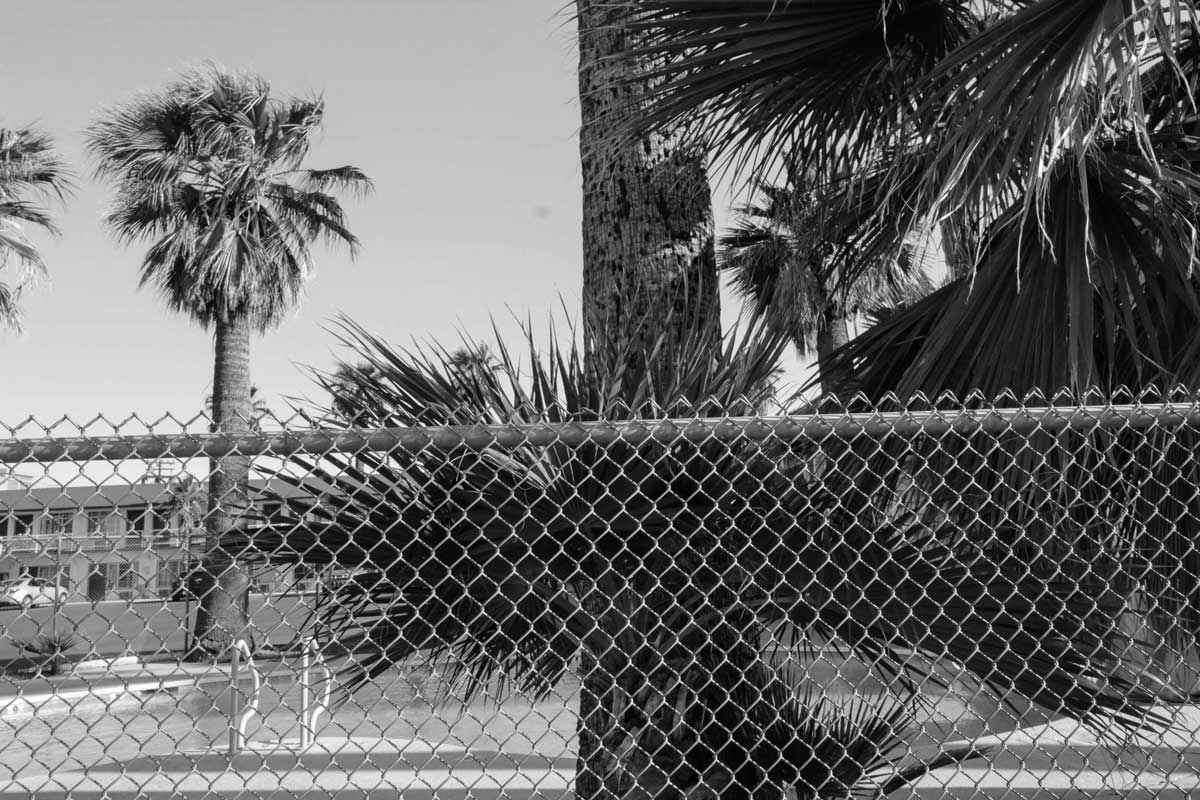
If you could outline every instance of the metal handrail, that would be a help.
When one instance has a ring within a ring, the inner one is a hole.
[[[246,729],[250,717],[258,711],[262,681],[261,676],[254,664],[252,652],[247,642],[242,639],[237,639],[231,645],[233,651],[230,675],[229,748],[230,754],[236,754],[245,747],[246,737]],[[242,655],[245,654],[246,664],[253,678],[254,687],[249,699],[239,719],[238,714],[239,691],[238,684]]]
[[[301,665],[302,669],[301,673],[300,742],[301,747],[307,747],[314,743],[316,736],[316,719],[327,709],[332,683],[332,673],[321,650],[317,648],[312,637],[306,637],[304,641]],[[313,659],[315,654],[315,667],[324,671],[324,690],[321,698],[314,707],[312,703],[311,690],[312,684],[310,678],[314,666]]]

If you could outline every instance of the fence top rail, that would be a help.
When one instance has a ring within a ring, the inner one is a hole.
[[[989,434],[1103,430],[1121,428],[1200,428],[1200,403],[1167,403],[1150,405],[1138,404],[852,413],[819,413],[802,415],[549,423],[349,429],[313,428],[248,433],[237,436],[214,433],[85,437],[81,436],[0,440],[0,463],[216,457],[236,455],[285,457],[296,454],[313,454],[498,448],[503,449],[559,443],[570,445],[686,441],[735,440],[820,441],[832,437],[837,439]]]

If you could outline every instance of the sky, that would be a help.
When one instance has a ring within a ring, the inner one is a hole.
[[[261,73],[281,95],[323,94],[327,105],[324,130],[310,154],[309,166],[358,165],[375,181],[372,197],[345,200],[350,225],[363,244],[357,259],[320,245],[315,251],[316,270],[303,303],[284,323],[252,344],[252,378],[273,411],[286,412],[289,397],[319,396],[307,369],[329,370],[339,357],[351,357],[329,329],[340,313],[396,344],[433,340],[457,343],[461,332],[486,340],[494,316],[507,337],[516,334],[516,318],[577,317],[581,287],[581,188],[574,28],[560,0],[341,0],[337,2],[125,0],[44,0],[7,7],[0,37],[0,67],[7,76],[0,105],[0,127],[35,125],[51,133],[76,174],[76,193],[55,210],[63,234],[57,240],[35,233],[52,279],[25,295],[22,333],[0,333],[0,424],[28,437],[43,429],[22,421],[32,416],[64,435],[80,424],[95,429],[129,418],[190,417],[200,411],[211,388],[212,336],[135,284],[142,248],[117,246],[101,225],[108,197],[83,150],[83,130],[99,111],[174,80],[184,68],[207,61]],[[733,198],[720,189],[714,199],[719,227]],[[726,297],[724,317],[736,318],[736,303]]]

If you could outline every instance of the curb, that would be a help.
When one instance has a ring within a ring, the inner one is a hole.
[[[143,677],[116,682],[59,690],[33,692],[0,698],[0,720],[6,721],[64,714],[76,714],[88,711],[103,713],[117,707],[123,707],[133,703],[144,705],[156,697],[175,698],[182,692],[214,683],[227,683],[228,675],[214,673],[210,675]]]
[[[113,658],[102,658],[83,660],[76,663],[73,668],[74,672],[90,671],[102,671],[117,667],[134,666],[142,666],[143,662],[139,656],[122,656]]]

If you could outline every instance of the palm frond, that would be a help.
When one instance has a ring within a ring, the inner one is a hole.
[[[845,179],[822,186],[793,169],[786,184],[758,187],[766,202],[741,208],[734,226],[721,240],[720,266],[730,275],[733,289],[749,301],[755,314],[765,314],[774,324],[789,331],[802,355],[810,350],[819,330],[830,318],[841,319],[881,306],[916,300],[933,290],[913,243],[899,244],[897,250],[880,253],[868,243],[865,252],[858,252],[858,244],[865,243],[867,219],[854,207],[859,201]]]
[[[17,277],[14,289],[4,288],[0,323],[14,328],[18,327],[20,314],[18,299],[22,288],[38,277],[46,275],[46,266],[39,252],[25,231],[25,226],[34,226],[55,235],[59,232],[53,218],[43,205],[28,198],[65,200],[73,188],[68,172],[48,134],[32,128],[0,129],[0,269],[15,262]]]
[[[1004,391],[1023,393],[1039,387],[1103,387],[1168,385],[1193,376],[1181,356],[1189,350],[1200,304],[1198,289],[1189,273],[1192,256],[1192,211],[1199,199],[1196,176],[1187,166],[1166,166],[1156,180],[1151,162],[1134,153],[1102,151],[1060,167],[1045,190],[1048,202],[1042,223],[1024,215],[1020,200],[991,227],[984,240],[984,254],[974,277],[959,279],[925,300],[900,311],[852,343],[835,360],[833,368],[841,371],[843,387],[879,398],[891,391],[901,397],[950,391],[963,398],[976,390],[993,397]]]
[[[31,192],[61,201],[68,197],[73,189],[70,173],[54,145],[53,140],[47,133],[33,128],[0,129],[0,201],[13,200]]]
[[[19,332],[21,317],[19,303],[19,289],[14,289],[0,281],[0,324]]]
[[[701,116],[707,146],[717,154],[741,160],[798,151],[830,165],[820,172],[831,174],[852,168],[875,144],[892,140],[901,131],[899,111],[914,97],[914,88],[950,52],[966,40],[977,26],[968,3],[957,0],[928,0],[900,3],[860,0],[833,3],[805,0],[781,3],[770,0],[637,0],[632,6],[632,25],[646,40],[635,56],[666,62],[652,73],[662,80],[639,126],[653,128],[692,123]]]
[[[917,88],[910,122],[919,132],[936,132],[936,168],[927,173],[918,206],[940,216],[940,210],[979,206],[978,198],[1028,165],[1025,213],[1036,210],[1039,216],[1049,208],[1048,192],[1063,159],[1074,160],[1116,130],[1144,142],[1150,131],[1140,110],[1141,78],[1146,60],[1175,60],[1174,49],[1190,31],[1193,11],[1181,0],[1102,0],[1044,0],[1025,4],[966,41],[940,61]],[[996,180],[977,166],[991,160],[1007,165]],[[996,125],[995,120],[1012,120],[1012,124]],[[1151,150],[1143,146],[1144,154],[1153,158]]]
[[[335,168],[320,170],[304,170],[303,175],[303,184],[306,189],[316,192],[326,193],[330,190],[351,192],[354,196],[361,197],[370,194],[374,189],[373,183],[361,169],[351,166],[343,166]]]
[[[634,443],[400,450],[381,455],[295,457],[277,476],[296,490],[279,497],[301,522],[264,528],[243,543],[263,557],[370,569],[369,588],[347,585],[319,621],[323,636],[357,652],[351,688],[419,653],[447,664],[468,699],[502,678],[539,697],[549,691],[582,650],[596,654],[610,675],[628,677],[631,692],[647,690],[639,678],[665,670],[682,675],[713,642],[759,641],[754,631],[783,625],[825,641],[840,641],[857,657],[900,679],[912,670],[911,652],[961,665],[998,691],[1025,694],[1040,705],[1092,724],[1133,727],[1160,722],[1147,711],[1160,695],[1125,668],[1124,644],[1101,624],[1110,600],[1083,593],[1058,574],[965,548],[959,527],[935,530],[853,516],[853,482],[833,471],[819,481],[791,471],[782,455],[744,441],[665,444],[652,440]],[[679,384],[657,383],[647,370],[640,389],[632,380],[598,387],[575,348],[541,354],[519,367],[510,348],[497,342],[498,369],[476,372],[473,392],[462,392],[464,376],[445,349],[399,351],[347,321],[346,338],[371,371],[356,370],[358,418],[375,425],[468,425],[668,417],[690,409],[710,415],[753,407],[738,400],[769,377],[774,360],[740,346],[712,367],[678,368]],[[767,337],[762,353],[777,356],[782,343]],[[733,673],[717,681],[723,691],[743,680]],[[612,602],[590,604],[596,593]]]
[[[158,286],[171,307],[189,313],[205,326],[224,315],[247,316],[260,331],[272,327],[297,300],[311,268],[311,244],[318,239],[350,246],[353,254],[358,244],[335,197],[311,186],[358,190],[370,185],[364,174],[351,166],[321,171],[300,169],[310,141],[324,119],[323,102],[317,99],[275,99],[263,77],[207,66],[191,70],[175,83],[107,111],[87,129],[87,146],[97,164],[97,174],[115,184],[115,202],[105,221],[121,242],[150,241],[142,267],[142,285]]]

